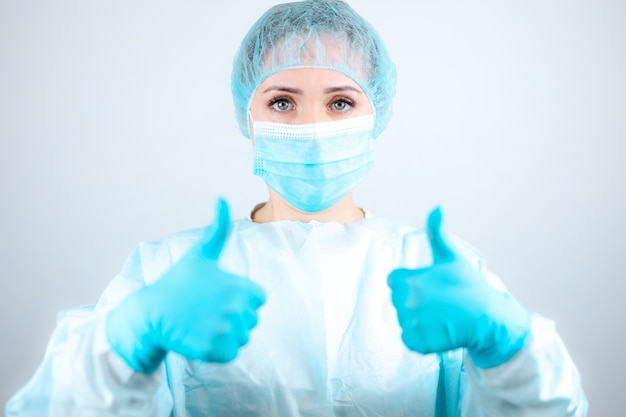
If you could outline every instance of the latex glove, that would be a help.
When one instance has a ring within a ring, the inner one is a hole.
[[[172,351],[191,359],[197,359],[208,362],[226,362],[235,358],[239,348],[248,342],[250,330],[257,324],[257,309],[265,302],[265,293],[260,287],[248,279],[227,273],[218,268],[218,260],[228,233],[230,222],[230,215],[227,203],[221,199],[216,203],[216,212],[213,224],[207,228],[202,238],[156,282],[139,290],[128,297],[109,313],[106,323],[107,338],[113,349],[137,372],[150,373],[157,369],[167,352]]]
[[[427,230],[433,257],[433,266],[416,269],[396,269],[389,275],[388,282],[392,292],[392,302],[396,309],[402,332],[402,340],[409,349],[425,354],[442,352],[466,347],[474,363],[480,368],[490,368],[504,363],[522,348],[530,326],[530,314],[508,293],[504,293],[491,286],[479,270],[472,265],[457,252],[443,228],[441,208],[435,208],[428,217]]]

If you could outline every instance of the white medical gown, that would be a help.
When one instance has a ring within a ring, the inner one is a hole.
[[[423,230],[372,216],[349,224],[286,221],[258,224],[246,219],[235,222],[219,262],[224,270],[249,278],[263,286],[268,296],[266,304],[259,310],[259,323],[236,359],[228,364],[201,363],[170,353],[158,371],[150,375],[135,373],[111,350],[105,338],[104,323],[107,312],[130,293],[158,279],[201,236],[201,229],[175,234],[156,242],[139,243],[120,273],[106,289],[96,306],[69,310],[61,314],[38,373],[7,403],[7,416],[273,416],[279,417],[380,416],[389,417],[422,416],[586,416],[587,404],[578,372],[551,321],[533,314],[531,332],[522,351],[501,366],[485,370],[476,367],[462,349],[441,355],[421,355],[408,350],[401,341],[400,331],[386,279],[395,267],[422,267],[431,264],[431,251]],[[483,269],[481,258],[465,244],[463,253]],[[500,285],[496,277],[484,271],[494,285]]]

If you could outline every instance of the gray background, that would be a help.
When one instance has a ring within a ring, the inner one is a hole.
[[[623,300],[626,154],[626,2],[605,0],[459,1],[354,0],[350,3],[379,29],[399,69],[399,81],[394,120],[377,143],[377,164],[366,182],[356,190],[357,201],[378,215],[420,223],[435,204],[444,204],[450,229],[482,250],[490,266],[527,307],[554,319],[583,376],[592,416],[616,416],[623,400],[625,304]],[[230,65],[237,46],[251,23],[275,1],[15,1],[1,0],[0,5],[0,285],[0,401],[1,405],[36,371],[59,310],[94,302],[137,241],[157,238],[168,233],[205,224],[211,220],[214,199],[220,194],[230,200],[235,216],[242,217],[267,194],[261,180],[251,175],[251,149],[235,126],[229,89]]]

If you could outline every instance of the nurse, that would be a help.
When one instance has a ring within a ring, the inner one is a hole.
[[[526,310],[485,267],[482,257],[467,245],[445,231],[441,209],[434,209],[422,228],[375,217],[354,202],[352,192],[373,166],[373,143],[388,123],[395,90],[395,69],[377,32],[347,4],[338,0],[311,0],[277,5],[266,12],[248,32],[234,60],[232,87],[238,126],[254,148],[254,172],[268,183],[269,199],[252,210],[249,218],[231,221],[227,202],[218,199],[211,227],[178,233],[154,242],[140,243],[94,307],[70,310],[61,315],[43,362],[33,379],[7,404],[7,415],[310,416],[585,416],[587,403],[576,368],[550,320]]]

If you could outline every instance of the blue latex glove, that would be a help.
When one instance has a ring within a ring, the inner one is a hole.
[[[443,229],[441,208],[437,208],[429,214],[427,229],[433,257],[433,266],[416,269],[396,269],[389,276],[388,282],[392,292],[392,301],[397,311],[399,322],[402,329],[402,340],[409,349],[422,353],[437,353],[459,348],[466,348],[477,367],[486,368],[498,366],[511,358],[522,348],[530,326],[530,313],[510,295],[492,287],[478,269],[473,266],[457,252]]]
[[[248,342],[250,330],[257,324],[257,309],[265,302],[265,293],[260,287],[248,279],[226,273],[218,268],[218,260],[228,233],[230,222],[229,207],[221,198],[216,205],[215,220],[196,244],[156,282],[133,293],[108,314],[106,325],[106,334],[111,347],[137,372],[150,373],[156,370],[168,351],[176,352],[188,358],[211,362],[226,362],[235,358],[239,348]]]

